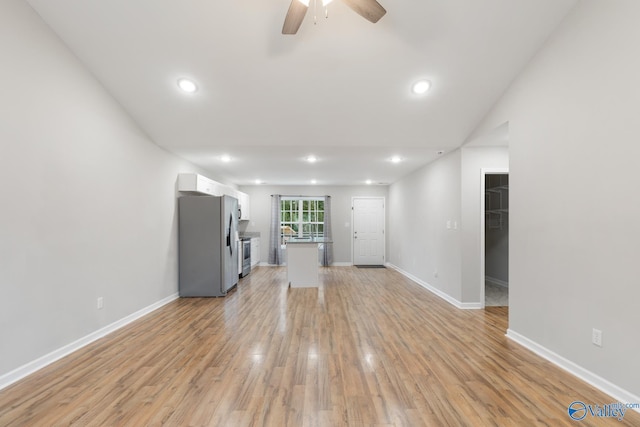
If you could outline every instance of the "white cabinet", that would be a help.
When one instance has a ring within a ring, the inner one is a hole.
[[[247,194],[229,187],[228,186],[225,194],[227,194],[238,199],[238,204],[240,212],[239,220],[243,221],[244,220],[250,220],[250,204],[249,195]]]
[[[178,190],[182,192],[194,192],[216,196],[221,196],[227,194],[224,190],[226,186],[203,176],[198,174],[188,173],[182,173],[178,175]]]
[[[260,263],[260,238],[251,238],[251,264],[252,268]]]
[[[290,287],[319,287],[319,282],[318,249],[318,244],[313,242],[305,243],[307,242],[287,242],[287,276]]]
[[[182,173],[178,175],[178,191],[183,192],[198,193],[217,196],[229,195],[238,199],[238,203],[241,210],[240,220],[250,220],[250,199],[249,195],[226,185],[217,182],[201,175],[193,173]]]
[[[238,191],[236,191],[240,209],[241,211],[240,220],[250,220],[250,199],[248,194]]]

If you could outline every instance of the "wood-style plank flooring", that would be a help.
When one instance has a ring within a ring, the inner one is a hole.
[[[614,400],[507,339],[507,308],[460,311],[391,269],[360,269],[353,267],[322,268],[320,288],[288,289],[285,268],[258,267],[225,299],[180,299],[53,364],[0,392],[0,426],[287,426],[513,426],[640,425],[640,414],[629,410],[622,421],[587,417],[579,423],[568,418],[567,407],[574,400],[605,404]]]

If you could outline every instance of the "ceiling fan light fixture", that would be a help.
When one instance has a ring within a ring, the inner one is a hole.
[[[284,21],[282,29],[282,34],[287,35],[291,35],[296,34],[309,8],[310,0],[291,0],[291,2]],[[375,0],[344,0],[349,8],[370,22],[375,23],[386,14],[386,10]],[[325,10],[325,17],[328,17],[327,6],[332,0],[322,0],[322,6]],[[317,5],[317,0],[314,0],[314,10]],[[315,13],[314,14],[314,24],[317,23]]]
[[[180,78],[177,82],[178,86],[183,92],[190,93],[195,93],[198,89],[197,85],[192,80],[184,78]]]
[[[412,92],[415,94],[420,95],[424,94],[429,90],[431,86],[431,82],[428,80],[420,80],[413,84],[412,88]]]

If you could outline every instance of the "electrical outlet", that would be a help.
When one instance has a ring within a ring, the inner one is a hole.
[[[594,328],[592,331],[592,343],[597,346],[602,347],[602,331]]]
[[[102,309],[104,305],[103,298],[104,297],[98,297],[97,300],[97,309]]]

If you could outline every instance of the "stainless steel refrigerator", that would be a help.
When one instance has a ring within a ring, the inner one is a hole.
[[[214,297],[225,296],[229,290],[238,283],[238,235],[237,231],[238,217],[238,200],[230,196],[215,197],[211,196],[183,196],[178,198],[179,244],[179,296],[184,297]]]

